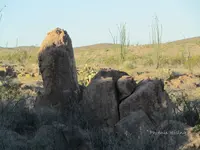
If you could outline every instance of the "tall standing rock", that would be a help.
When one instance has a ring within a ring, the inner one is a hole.
[[[64,91],[77,92],[79,93],[79,87],[77,77],[75,60],[74,55],[71,38],[65,30],[58,28],[56,28],[48,33],[41,45],[38,56],[39,66],[39,70],[42,76],[44,89],[44,97],[40,100],[39,101],[40,104],[44,104],[46,105],[50,103],[52,105],[58,104],[62,104],[63,96]]]

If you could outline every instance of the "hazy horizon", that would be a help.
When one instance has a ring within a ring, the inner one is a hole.
[[[18,39],[18,46],[39,46],[46,35],[49,31],[57,27],[65,29],[69,34],[72,39],[73,47],[77,47],[103,43],[112,43],[112,38],[109,32],[109,28],[115,36],[117,33],[117,24],[125,23],[130,36],[130,44],[149,44],[150,40],[149,33],[151,30],[150,24],[151,25],[155,14],[158,16],[159,20],[163,27],[163,31],[162,42],[166,42],[178,40],[186,38],[196,37],[200,37],[200,30],[198,29],[200,25],[200,18],[198,18],[200,1],[196,0],[186,1],[188,0],[175,0],[177,1],[170,0],[166,1],[152,0],[153,1],[143,0],[139,1],[133,0],[126,0],[122,1],[116,0],[105,1],[105,0],[95,2],[90,0],[82,1],[84,2],[74,1],[70,1],[68,2],[63,0],[51,1],[44,0],[42,1],[37,0],[31,1],[23,0],[19,1],[15,0],[0,0],[0,10],[4,5],[8,6],[2,11],[2,18],[0,22],[0,46],[3,47],[7,46],[10,47],[15,47]]]

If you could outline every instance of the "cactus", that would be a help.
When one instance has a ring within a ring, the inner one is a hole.
[[[86,86],[88,86],[88,85],[93,77],[96,75],[97,71],[98,70],[94,68],[89,66],[86,64],[85,65],[82,69],[78,70],[79,82],[79,84]]]

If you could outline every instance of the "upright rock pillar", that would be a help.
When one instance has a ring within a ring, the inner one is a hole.
[[[59,104],[63,105],[63,93],[68,93],[68,94],[72,92],[79,93],[79,87],[77,77],[76,67],[74,55],[71,38],[65,30],[58,28],[56,28],[48,33],[46,37],[43,41],[40,47],[38,56],[39,70],[42,76],[43,83],[44,89],[44,94],[43,98],[40,99],[38,103],[47,105],[49,104],[53,105],[57,105]]]

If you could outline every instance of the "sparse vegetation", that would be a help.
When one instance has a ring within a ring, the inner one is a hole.
[[[119,43],[118,42],[118,36],[113,36],[113,35],[109,29],[109,31],[113,40],[113,44],[117,44],[117,45],[119,44],[120,48],[119,47],[120,51],[120,57],[122,62],[126,60],[125,59],[129,45],[130,45],[130,41],[127,31],[125,22],[124,24],[121,24],[116,27],[118,27],[119,37]]]
[[[193,130],[193,132],[200,132],[200,124],[199,124],[195,126]]]
[[[17,100],[21,98],[22,96],[22,94],[19,88],[19,87],[18,83],[15,83],[12,78],[11,80],[9,77],[1,79],[0,80],[0,100]]]
[[[161,64],[162,54],[162,48],[161,50],[162,42],[161,44],[162,40],[161,42],[162,38],[162,25],[159,24],[159,21],[157,16],[155,16],[155,18],[152,24],[152,45],[154,49],[155,53],[156,69],[160,68]]]
[[[14,64],[18,66],[22,66],[26,73],[23,76],[20,69],[16,78],[5,76],[0,77],[0,127],[0,149],[22,149],[41,150],[45,148],[50,149],[57,149],[63,143],[58,140],[65,140],[67,148],[76,149],[78,144],[78,146],[90,143],[94,149],[113,150],[128,150],[139,145],[142,150],[151,150],[153,144],[155,149],[163,149],[156,146],[156,141],[150,141],[146,143],[145,138],[147,136],[140,133],[139,140],[135,138],[135,134],[130,134],[126,131],[124,136],[116,134],[113,132],[108,132],[106,128],[99,128],[93,125],[93,120],[90,120],[90,114],[82,113],[82,104],[78,103],[81,99],[71,98],[68,94],[66,101],[70,99],[70,103],[61,115],[53,108],[45,107],[41,109],[35,109],[34,106],[36,95],[39,97],[42,92],[33,88],[28,86],[23,89],[21,85],[34,78],[34,81],[42,81],[38,76],[27,74],[33,72],[32,64],[37,64],[37,47],[30,50],[24,49],[10,49],[0,48],[0,54],[1,64],[9,63],[9,65]],[[155,21],[152,27],[152,44],[141,47],[141,45],[131,46],[125,24],[118,25],[119,37],[119,43],[116,35],[114,37],[110,31],[114,45],[90,48],[87,47],[85,51],[80,48],[75,49],[75,55],[78,66],[77,72],[78,76],[79,84],[83,85],[83,88],[88,86],[92,79],[101,67],[109,67],[124,70],[134,76],[137,83],[145,78],[154,78],[161,77],[165,81],[165,88],[168,92],[170,97],[176,105],[179,111],[175,116],[175,120],[183,122],[193,127],[193,132],[200,132],[200,113],[196,105],[192,105],[191,95],[194,96],[194,91],[198,89],[198,84],[195,79],[195,85],[190,82],[189,86],[183,82],[191,81],[194,77],[199,79],[198,75],[190,77],[188,70],[193,76],[195,67],[199,67],[200,55],[191,55],[191,48],[182,47],[182,50],[179,45],[169,43],[165,44],[161,43],[162,29],[159,25],[158,18],[155,16]],[[168,51],[173,44],[177,46],[173,48],[173,52],[177,52],[176,56]],[[185,69],[183,75],[171,70]],[[175,91],[173,86],[180,89],[181,86],[188,89]],[[116,55],[116,49],[120,49],[120,55]],[[175,49],[181,49],[178,53]],[[81,139],[83,134],[85,139]],[[200,43],[196,42],[196,46]],[[110,97],[113,98],[111,93]],[[94,64],[98,64],[96,67]],[[161,93],[155,93],[159,95]]]
[[[96,75],[97,71],[97,69],[91,67],[86,64],[85,65],[85,66],[79,70],[78,71],[79,80],[79,84],[86,86],[90,83],[91,79],[95,76],[93,75]]]

